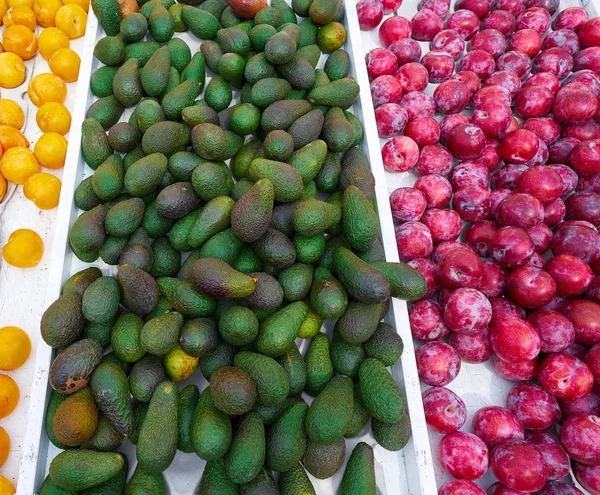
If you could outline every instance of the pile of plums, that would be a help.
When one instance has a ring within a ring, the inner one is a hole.
[[[416,353],[419,377],[429,388],[422,394],[428,426],[443,434],[438,453],[442,466],[456,479],[439,488],[440,495],[480,495],[486,493],[473,482],[490,469],[498,482],[488,488],[487,495],[575,495],[583,492],[562,480],[572,469],[580,484],[593,495],[600,494],[600,211],[600,18],[589,19],[585,9],[574,7],[558,12],[559,0],[463,0],[458,0],[451,14],[449,0],[421,0],[417,14],[411,20],[398,15],[382,17],[400,8],[401,0],[359,0],[357,8],[361,30],[377,28],[382,47],[371,50],[366,57],[379,136],[386,140],[381,153],[387,172],[416,174],[414,186],[397,188],[390,197],[399,256],[427,278],[427,297],[409,306],[412,336],[422,343]],[[471,433],[459,431],[468,419],[463,400],[446,387],[458,374],[462,363],[489,362],[500,376],[515,383],[503,406],[482,407],[471,419]]]

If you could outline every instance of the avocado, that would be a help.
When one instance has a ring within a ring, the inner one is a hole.
[[[371,206],[370,202],[362,191],[354,185],[351,185],[344,190],[343,197],[343,210],[342,219],[344,236],[353,248],[359,251],[364,251],[374,242],[379,233],[379,224],[377,215]]]
[[[296,493],[300,493],[308,495],[317,495],[310,479],[301,464],[298,463],[292,468],[281,474],[280,480],[279,480],[281,495],[291,495]]]
[[[276,101],[265,108],[261,117],[261,128],[267,133],[276,130],[286,130],[298,119],[312,110],[310,103],[304,100],[283,100]]]
[[[323,105],[331,107],[338,107],[345,109],[351,106],[357,98],[360,90],[357,82],[349,76],[332,82],[325,86],[317,88],[311,91],[309,95],[309,101],[316,105]]]
[[[93,188],[93,175],[82,180],[77,187],[74,194],[74,202],[76,206],[86,212],[103,203],[102,199],[97,196]]]
[[[133,430],[133,412],[130,399],[128,383],[126,375],[120,367],[112,363],[101,363],[96,369],[93,374],[90,383],[94,398],[99,408],[111,422],[117,431],[123,435],[130,435]]]
[[[329,382],[333,376],[334,371],[330,355],[330,349],[328,337],[322,333],[318,333],[312,337],[309,347],[306,352],[305,358],[307,370],[306,392],[313,396],[317,396]]]
[[[296,263],[280,271],[278,279],[283,289],[285,300],[292,302],[305,300],[309,293],[313,280],[313,265]]]
[[[308,407],[304,402],[298,402],[287,409],[275,422],[268,432],[266,442],[266,456],[265,463],[269,468],[282,473],[287,471],[294,467],[300,460],[305,452],[307,439],[304,425]]]
[[[403,394],[393,378],[383,363],[373,358],[369,358],[361,364],[359,371],[359,379],[361,395],[363,401],[366,407],[373,416],[380,421],[387,423],[394,423],[400,421],[404,413],[405,408]]]
[[[50,441],[57,447],[62,450],[66,450],[68,447],[59,441],[54,430],[54,419],[56,412],[61,404],[69,397],[60,393],[55,390],[51,390],[51,392],[46,411],[45,424],[45,430]]]
[[[292,345],[287,352],[278,358],[278,362],[284,369],[288,375],[290,380],[290,390],[289,395],[297,395],[303,392],[307,379],[307,366],[304,359],[295,345]]]
[[[290,379],[284,368],[272,358],[260,354],[244,351],[236,353],[234,360],[235,366],[248,373],[256,385],[257,397],[258,404],[267,406],[277,404],[283,402],[290,392]]]
[[[281,309],[269,317],[260,324],[258,335],[255,342],[256,349],[261,353],[271,357],[279,357],[284,353],[294,341],[298,334],[299,328],[308,312],[308,306],[302,301],[298,301],[290,304]]]
[[[350,69],[350,60],[347,52],[342,49],[338,49],[329,55],[325,63],[324,70],[331,81],[333,81],[347,77]]]
[[[207,40],[202,42],[200,49],[205,58],[207,67],[214,73],[218,75],[218,62],[221,57],[224,53],[220,45],[214,41]]]
[[[348,461],[341,483],[339,491],[340,495],[350,495],[358,493],[369,495],[376,495],[377,492],[374,466],[374,456],[372,447],[363,442],[359,442],[355,447]]]
[[[308,198],[300,202],[294,211],[292,220],[295,230],[299,233],[305,236],[310,236],[322,233],[338,223],[341,217],[341,210],[338,206],[312,198]]]
[[[174,20],[172,19],[167,10],[160,2],[155,2],[148,18],[148,24],[150,33],[155,41],[162,43],[169,41],[173,37],[175,30]]]
[[[223,341],[220,341],[213,352],[211,353],[200,362],[200,367],[202,375],[209,381],[213,371],[223,366],[233,366],[234,360],[235,348]]]
[[[200,482],[197,493],[203,495],[217,494],[222,495],[238,495],[238,486],[232,482],[227,475],[224,461],[220,459],[214,461],[210,461],[206,463]]]
[[[251,94],[252,103],[261,108],[266,108],[273,103],[282,99],[291,91],[291,85],[286,80],[274,77],[259,79],[252,87]]]
[[[306,415],[306,430],[310,439],[322,445],[329,445],[342,439],[352,414],[353,394],[353,384],[350,378],[343,376],[337,376],[332,378],[318,395],[314,399]]]
[[[167,157],[179,151],[185,151],[190,139],[190,130],[186,125],[178,122],[162,121],[150,126],[146,131],[142,139],[142,148],[145,154],[151,156],[156,153],[164,154]],[[163,101],[163,107],[166,111],[165,97]],[[171,91],[174,91],[180,87],[178,86]],[[185,108],[186,104],[181,109]],[[187,82],[182,84],[188,84]],[[170,102],[170,99],[166,101]]]
[[[82,152],[85,162],[94,170],[104,162],[113,152],[108,141],[108,138],[100,122],[94,118],[90,117],[83,121],[81,128],[82,136]]]
[[[279,202],[290,202],[298,200],[301,197],[304,185],[301,174],[291,166],[285,163],[261,158],[257,158],[252,161],[248,170],[249,177],[254,180],[267,179],[272,183],[274,190],[274,199]]]
[[[338,247],[333,254],[334,266],[340,280],[350,295],[358,301],[367,304],[374,304],[381,303],[389,298],[391,290],[390,284],[380,271],[363,261],[348,249],[342,247]]]
[[[264,468],[261,468],[257,476],[249,482],[245,483],[240,486],[240,495],[279,495],[279,491],[276,484],[271,471]]]
[[[351,418],[346,428],[344,435],[347,438],[355,437],[360,434],[368,422],[370,415],[364,404],[360,395],[360,384],[355,382],[354,389],[354,404]]]
[[[193,384],[188,385],[181,391],[179,399],[178,418],[178,439],[177,446],[178,450],[186,453],[190,453],[194,452],[191,435],[191,428],[193,416],[198,402],[200,393],[197,386]]]
[[[94,48],[94,56],[102,63],[107,66],[117,66],[121,64],[126,54],[123,40],[117,36],[111,36],[109,35],[99,40]]]
[[[212,318],[198,318],[187,321],[181,331],[180,336],[180,343],[184,351],[189,355],[202,358],[207,356],[215,350],[218,342],[218,334],[216,321]]]
[[[309,439],[307,443],[306,450],[302,460],[302,464],[310,474],[319,479],[326,479],[332,477],[341,467],[344,461],[346,452],[345,442],[344,438],[330,445],[321,445]]]
[[[217,258],[229,264],[233,265],[240,253],[244,244],[238,237],[236,237],[231,228],[230,228],[214,235],[199,248],[199,258]]]
[[[337,320],[335,328],[343,339],[350,344],[356,345],[365,342],[375,333],[378,324],[381,318],[382,304],[366,304],[355,301],[351,301],[348,306],[346,312]]]
[[[317,109],[308,112],[297,119],[292,123],[288,129],[289,134],[291,135],[294,142],[295,149],[299,149],[304,147],[317,140],[319,137],[323,128],[324,122],[324,113]]]
[[[230,449],[225,458],[225,468],[228,478],[232,481],[237,484],[247,483],[253,480],[261,471],[265,460],[265,429],[261,418],[257,414],[249,413],[244,418],[240,424],[236,433],[233,438]]]
[[[215,258],[204,258],[196,261],[192,266],[190,275],[194,286],[197,290],[213,297],[221,298],[224,297],[235,297],[239,298],[248,296],[252,294],[256,287],[256,279],[235,270],[222,261]]]
[[[359,368],[361,364],[366,358],[365,352],[361,344],[350,344],[341,337],[338,332],[334,331],[331,346],[331,359],[333,366],[337,373],[347,376],[355,380],[358,378]]]
[[[142,88],[148,96],[159,97],[164,93],[167,87],[169,80],[171,60],[171,52],[168,46],[163,46],[153,54],[145,65],[140,71],[140,77]]]
[[[217,112],[224,110],[228,107],[232,100],[232,91],[228,82],[222,76],[215,76],[209,82],[206,88],[204,97],[208,106]]]
[[[156,474],[164,472],[171,465],[177,450],[179,393],[176,385],[169,381],[164,381],[158,385],[152,396],[145,419],[142,425],[137,444],[136,455],[140,468],[149,474]]]
[[[162,105],[165,115],[168,120],[180,120],[183,109],[193,104],[194,100],[198,97],[201,91],[201,88],[196,80],[192,79],[189,79],[184,81],[179,85],[172,89],[163,97]]]
[[[98,420],[98,411],[89,387],[86,387],[71,395],[61,402],[54,414],[53,423],[53,430],[55,438],[64,445],[70,447],[77,447],[88,441],[92,436],[97,428]]]
[[[151,193],[158,187],[166,172],[168,163],[167,158],[163,153],[151,153],[137,161],[128,168],[125,174],[124,183],[126,191],[133,196],[144,196]],[[152,128],[160,124],[153,124]]]
[[[120,285],[123,298],[123,304],[131,311],[139,316],[144,316],[151,312],[157,305],[159,297],[159,293],[157,284],[154,278],[144,271],[132,265],[127,264],[119,266],[117,276]]]
[[[117,475],[124,465],[124,458],[122,454],[113,452],[100,452],[84,449],[71,449],[60,453],[50,462],[49,472],[52,482],[61,488],[68,490],[81,491],[98,485],[107,481]]]
[[[86,113],[86,118],[93,118],[99,122],[103,129],[109,129],[117,123],[124,112],[125,108],[116,97],[117,96],[111,94],[105,97],[100,98],[91,105]],[[111,144],[111,147],[114,151],[114,148]]]
[[[372,419],[371,426],[373,435],[380,445],[387,450],[395,452],[404,448],[410,439],[411,433],[411,425],[409,417],[406,412],[399,421],[394,423],[385,423],[380,421],[375,418]]]
[[[219,320],[219,332],[222,338],[231,345],[237,346],[241,346],[249,344],[255,339],[258,333],[259,324],[257,319],[251,309],[240,306],[233,306],[224,312]]]
[[[132,43],[125,46],[125,60],[133,58],[137,59],[139,62],[139,67],[143,67],[154,53],[161,47],[160,43],[153,41],[141,41],[139,42]]]
[[[113,94],[112,83],[114,76],[118,70],[118,67],[105,65],[99,68],[92,74],[90,82],[90,88],[92,92],[96,97],[101,98],[112,95]],[[117,51],[121,53],[116,58],[124,57],[124,47],[117,42]]]
[[[154,259],[150,272],[153,277],[172,276],[176,275],[181,265],[181,255],[171,244],[168,237],[162,237],[155,240],[153,247]]]
[[[201,458],[210,461],[216,461],[222,458],[228,450],[232,440],[232,428],[230,418],[225,414],[215,407],[212,396],[211,386],[209,386],[201,393],[199,401],[193,416],[191,434],[195,453]]]
[[[187,65],[181,71],[181,83],[192,81],[198,86],[198,95],[201,91],[204,88],[206,75],[206,64],[204,56],[201,52],[196,52]]]
[[[314,281],[310,293],[310,302],[313,309],[322,319],[336,319],[343,315],[347,308],[348,304],[348,296],[342,284],[336,279],[332,275],[326,268],[320,267],[315,271]]]
[[[146,355],[135,363],[129,375],[129,386],[131,393],[136,400],[145,403],[149,402],[155,389],[162,381],[166,380],[166,376],[160,359],[152,355]]]
[[[80,335],[84,327],[85,321],[85,317],[82,311],[82,296],[77,292],[66,291],[55,301],[48,307],[42,316],[40,326],[42,338],[50,347],[57,348],[67,346],[75,342]],[[85,287],[80,287],[79,292],[83,292],[98,278],[96,277]],[[69,285],[70,278],[65,285],[66,289]]]
[[[115,75],[113,82],[113,93],[118,102],[125,107],[130,107],[136,105],[141,99],[143,95],[143,90],[141,84],[139,73],[139,60],[132,58],[125,61]]]
[[[170,312],[147,321],[140,332],[140,342],[143,350],[150,353],[158,356],[162,356],[171,350],[177,343],[184,320],[182,314],[175,312]]]
[[[162,473],[152,474],[145,473],[138,464],[136,467],[133,475],[126,487],[125,491],[125,495],[142,495],[151,493],[154,495],[167,495],[166,487],[166,483]]]
[[[124,491],[127,479],[128,471],[128,462],[126,457],[124,457],[124,465],[117,475],[101,484],[85,490],[81,492],[81,495],[109,495],[115,493],[121,493]]]
[[[385,366],[393,366],[402,355],[404,346],[402,339],[395,329],[389,325],[382,322],[378,326],[374,334],[363,345],[367,357],[377,359],[382,362]]]
[[[193,248],[199,247],[211,237],[216,234],[228,228],[231,223],[231,214],[235,203],[229,196],[218,196],[210,201],[203,207],[189,233],[187,239],[189,245]]]
[[[83,339],[72,344],[59,354],[57,355],[50,368],[50,383],[53,389],[60,393],[71,394],[86,386],[92,374],[102,359],[103,351],[101,345],[94,339]]]
[[[147,20],[144,15],[138,12],[131,12],[123,17],[120,23],[120,33],[126,43],[134,43],[142,40],[146,34],[148,29],[148,25]]]

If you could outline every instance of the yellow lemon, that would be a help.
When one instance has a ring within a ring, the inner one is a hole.
[[[7,244],[3,247],[2,252],[3,257],[6,262],[15,267],[22,268],[28,268],[36,266],[40,261],[43,255],[44,249],[43,241],[37,233],[29,229],[18,229],[10,235]],[[0,418],[4,417],[2,414],[2,383],[0,380]],[[0,375],[0,379],[4,376],[5,375]]]

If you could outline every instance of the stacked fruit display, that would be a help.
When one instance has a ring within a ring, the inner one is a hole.
[[[589,19],[584,8],[570,8],[557,13],[558,2],[513,0],[458,0],[452,13],[446,0],[422,0],[414,18],[388,17],[378,29],[382,46],[368,53],[366,59],[380,138],[391,138],[381,149],[385,168],[392,173],[415,172],[414,186],[396,189],[390,197],[400,257],[421,272],[427,281],[427,297],[408,308],[413,336],[423,343],[416,355],[421,381],[431,387],[422,394],[429,427],[446,435],[440,442],[438,455],[444,469],[457,479],[441,487],[439,494],[484,494],[472,481],[484,476],[489,467],[498,481],[486,493],[580,494],[578,489],[558,480],[570,474],[570,458],[576,478],[591,493],[600,494],[600,397],[593,385],[600,377],[600,201],[600,18]],[[463,400],[446,387],[460,372],[461,360],[472,364],[491,361],[499,376],[517,383],[507,396],[505,407],[483,407],[472,418],[472,433],[460,432],[468,417]],[[378,27],[384,15],[400,7],[400,3],[361,0],[356,7],[363,30]],[[559,438],[549,432],[561,424]]]
[[[379,238],[379,222],[374,206],[374,179],[360,144],[364,136],[361,122],[348,110],[359,95],[359,86],[350,75],[350,58],[344,50],[343,4],[336,0],[297,1],[292,8],[280,0],[247,12],[248,3],[207,0],[197,6],[154,0],[116,21],[120,14],[99,10],[99,20],[110,35],[98,40],[94,53],[103,64],[91,77],[91,90],[99,99],[92,104],[82,127],[82,154],[93,173],[79,184],[73,201],[83,211],[70,230],[69,241],[74,254],[83,261],[119,265],[115,278],[92,266],[72,276],[42,318],[40,331],[45,342],[59,351],[50,369],[51,396],[45,424],[50,441],[65,451],[54,457],[40,493],[61,489],[89,493],[166,494],[164,473],[179,450],[207,460],[197,493],[279,493],[271,472],[280,472],[280,493],[316,493],[306,470],[319,480],[331,477],[344,465],[347,438],[361,436],[370,416],[372,437],[385,449],[398,452],[409,441],[411,429],[401,390],[388,370],[401,356],[404,344],[393,328],[383,322],[391,296],[414,300],[424,296],[427,284],[419,272],[405,264],[386,262]],[[376,494],[373,446],[360,442],[354,447],[341,482],[341,494]],[[136,447],[137,467],[127,486],[127,458],[117,452],[126,436]],[[172,35],[187,30],[204,42],[194,56],[185,42]],[[195,383],[178,390],[177,383],[193,378],[200,384],[199,373],[210,383],[202,392]],[[332,336],[321,329],[324,320],[336,321]],[[235,89],[241,89],[241,103],[231,105]],[[127,122],[119,122],[126,108],[134,109]],[[329,54],[322,69],[316,68],[324,52]],[[214,74],[205,88],[206,66]]]

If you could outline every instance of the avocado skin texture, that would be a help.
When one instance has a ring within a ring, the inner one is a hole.
[[[375,332],[378,324],[382,316],[382,304],[365,304],[355,301],[351,301],[345,313],[337,321],[335,327],[336,331],[339,332],[340,337],[350,344],[354,345],[361,344],[369,339]]]
[[[290,302],[305,300],[309,293],[313,280],[313,275],[314,269],[312,265],[308,264],[296,263],[282,270],[279,275],[278,279],[284,291],[284,298]]]
[[[108,141],[108,138],[100,122],[94,118],[86,118],[82,124],[82,152],[85,162],[94,170],[106,160],[113,152]]]
[[[184,5],[182,11],[182,19],[188,29],[197,37],[202,40],[210,40],[215,38],[220,28],[219,20],[211,13],[189,5]]]
[[[149,474],[158,474],[167,469],[171,463],[177,451],[179,394],[177,387],[173,382],[165,381],[157,386],[150,401],[149,408],[142,426],[137,444],[136,455],[141,468]]]
[[[406,412],[399,421],[395,423],[384,423],[374,418],[372,418],[371,426],[373,435],[378,443],[387,450],[392,451],[401,451],[411,438],[411,425],[409,417]]]
[[[386,323],[381,322],[372,337],[363,344],[364,349],[368,358],[375,358],[382,362],[385,366],[393,366],[402,355],[404,347],[402,339],[395,329]]]
[[[171,312],[156,317],[146,322],[140,333],[140,342],[142,347],[145,351],[158,356],[162,356],[169,352],[177,343],[184,320],[182,314],[175,312]]]
[[[98,121],[105,130],[106,130],[114,126],[119,120],[123,113],[125,108],[113,94],[106,96],[99,99],[92,104],[87,111],[86,118],[92,118]],[[114,149],[114,148],[111,144],[111,148]],[[109,141],[108,140],[110,146],[110,139]]]
[[[125,461],[122,454],[111,452],[107,453],[94,451],[85,449],[71,449],[59,453],[52,461],[50,465],[49,472],[52,482],[61,488],[68,490],[81,491],[98,485],[116,476],[123,467]]]
[[[276,484],[271,471],[264,468],[262,468],[254,479],[247,483],[242,484],[240,487],[240,495],[279,495],[279,491]]]
[[[273,103],[264,109],[261,118],[261,127],[266,134],[274,130],[287,130],[288,127],[299,118],[312,110],[311,104],[305,100],[281,100]]]
[[[338,441],[343,438],[348,423],[351,417],[353,400],[353,384],[350,378],[343,376],[337,376],[332,378],[320,393],[316,396],[307,413],[306,420],[306,430],[310,439],[323,445],[329,445]]]
[[[359,493],[366,495],[377,495],[374,465],[374,456],[372,447],[363,442],[359,442],[355,447],[348,461],[341,483],[339,493],[341,495],[351,495]]]
[[[289,267],[293,264],[296,258],[296,250],[291,240],[279,231],[269,228],[262,238],[252,244],[253,249],[255,253],[264,263],[280,269]]]
[[[59,441],[65,445],[71,447],[77,447],[81,445],[91,438],[98,424],[98,411],[90,390],[87,386],[69,397],[60,404],[55,413],[53,423],[54,434]]]
[[[361,364],[359,372],[359,380],[362,400],[369,411],[373,416],[380,421],[387,423],[394,423],[400,421],[404,413],[405,409],[403,394],[384,364],[373,358],[369,358]]]
[[[328,337],[323,333],[317,333],[311,340],[305,356],[307,371],[306,391],[310,394],[314,396],[318,395],[332,378],[334,370],[330,355],[330,349]]]
[[[339,107],[345,110],[352,105],[357,98],[360,90],[357,82],[353,79],[348,77],[336,80],[327,85],[312,90],[309,94],[309,101],[316,105],[323,105],[331,107]]]
[[[181,391],[179,399],[178,418],[178,435],[177,448],[183,452],[187,453],[191,453],[194,451],[191,437],[191,428],[193,416],[199,399],[200,394],[197,386],[193,384],[188,385]]]
[[[333,258],[334,266],[340,280],[350,295],[358,301],[367,304],[373,304],[382,303],[390,297],[391,289],[390,284],[380,271],[363,261],[348,249],[339,246],[333,253]]]
[[[238,368],[225,366],[217,369],[211,374],[210,382],[212,393],[213,402],[217,408],[226,414],[231,415],[242,415],[249,411],[253,406],[256,400],[256,385],[248,373],[243,370]]]
[[[225,468],[228,478],[232,481],[237,484],[247,483],[253,480],[262,469],[265,457],[265,431],[263,423],[260,417],[252,413],[248,413],[244,418],[240,424],[232,442],[231,447],[225,458]]]
[[[273,310],[278,308],[282,303],[284,295],[283,289],[276,278],[263,272],[251,272],[247,275],[257,279],[256,289],[253,294],[245,298],[246,301],[252,308],[266,310]]]
[[[377,215],[364,193],[355,186],[352,185],[345,189],[343,196],[343,210],[342,218],[344,235],[352,247],[359,251],[363,251],[369,248],[378,236],[379,232],[379,225]]]
[[[341,467],[345,459],[346,448],[344,439],[327,446],[316,443],[309,439],[307,445],[305,453],[302,459],[302,464],[309,473],[319,479],[327,479],[334,475]]]
[[[197,318],[192,320],[188,320],[184,325],[181,332],[179,341],[184,351],[188,354],[194,357],[204,358],[213,352],[216,348],[218,341],[217,323],[215,318]]]
[[[288,133],[292,136],[295,149],[299,149],[317,140],[321,133],[324,123],[324,113],[317,109],[310,111],[293,122],[288,129]]]
[[[303,402],[299,402],[288,408],[276,421],[270,429],[267,435],[266,450],[266,464],[269,468],[282,473],[290,469],[299,462],[305,452],[307,439],[304,424],[308,406]]]
[[[91,438],[81,446],[84,448],[99,451],[110,452],[117,451],[123,442],[124,436],[117,431],[110,421],[104,414],[100,414],[96,430]]]
[[[54,417],[61,403],[65,401],[68,396],[61,394],[55,390],[51,390],[51,394],[48,403],[45,420],[45,430],[50,441],[58,448],[65,451],[68,447],[59,441],[54,431]]]
[[[161,153],[151,153],[132,164],[125,173],[124,181],[125,189],[130,195],[142,197],[152,193],[160,184],[167,170],[168,162],[166,156]],[[161,123],[152,126],[160,125]]]
[[[349,73],[350,65],[350,60],[347,52],[342,49],[339,49],[330,54],[325,63],[324,70],[331,81],[333,81],[347,77]]]
[[[313,485],[301,464],[296,464],[295,466],[283,473],[281,473],[280,484],[281,495],[292,495],[297,493],[301,493],[307,495],[316,495]]]
[[[346,438],[350,438],[358,436],[368,422],[370,415],[364,404],[360,395],[360,383],[354,383],[354,400],[353,409],[350,421],[347,425],[344,435]]]
[[[114,36],[119,33],[121,18],[120,8],[118,3],[111,2],[104,0],[94,0],[91,4],[93,10],[98,19],[98,21],[105,31],[107,35]]]
[[[343,315],[347,308],[348,304],[348,296],[342,284],[332,276],[330,272],[324,268],[320,267],[315,272],[315,279],[310,292],[310,302],[313,309],[321,318],[334,320]]]
[[[266,179],[270,180],[274,188],[274,198],[277,202],[288,203],[300,199],[303,193],[304,184],[300,173],[290,165],[286,163],[262,158],[255,158],[250,164],[247,175],[250,179],[257,181],[261,179]]]
[[[57,356],[51,365],[49,374],[51,387],[58,392],[65,394],[71,394],[81,389],[87,385],[94,371],[102,359],[103,354],[103,350],[100,344],[94,339],[83,339],[72,344],[59,354]]]
[[[338,206],[312,198],[308,198],[300,202],[294,211],[292,219],[295,230],[302,235],[306,236],[310,236],[322,233],[331,228],[338,223],[341,217],[341,210]]]
[[[190,182],[177,182],[162,189],[157,198],[155,203],[158,213],[167,218],[175,220],[181,218],[195,209],[199,201]]]
[[[260,324],[258,335],[254,343],[257,350],[261,353],[271,357],[278,357],[285,353],[298,334],[298,331],[308,312],[308,307],[306,303],[302,301],[298,301],[292,303],[278,311],[269,317]]]
[[[161,104],[166,116],[167,120],[180,120],[183,109],[189,106],[193,105],[195,99],[199,96],[201,89],[196,80],[192,79],[188,79],[169,91],[163,98]]]
[[[140,269],[132,265],[119,265],[117,277],[122,291],[124,305],[131,311],[139,316],[144,316],[148,314],[158,305],[159,291],[156,281],[151,275]]]
[[[261,79],[252,86],[251,93],[251,102],[260,108],[266,108],[274,102],[282,100],[291,90],[291,85],[285,80],[274,77]]]
[[[62,489],[52,482],[51,476],[47,475],[39,489],[39,495],[77,495],[76,491]]]
[[[274,191],[273,184],[267,179],[262,179],[252,186],[250,190],[240,198],[233,209],[231,220],[232,228],[237,237],[243,241],[250,243],[256,241],[262,237],[267,230],[271,220],[273,210],[274,196]]]
[[[427,289],[427,285],[425,279],[417,270],[402,262],[388,262],[382,261],[370,263],[371,265],[378,269],[386,278],[390,284],[391,288],[391,296],[403,299],[409,301],[414,301],[424,297]]]
[[[74,342],[80,336],[85,324],[85,318],[82,311],[82,295],[76,292],[67,291],[62,295],[48,307],[42,316],[40,325],[42,338],[50,347],[57,348],[67,346]],[[84,292],[83,286],[78,292]]]
[[[198,488],[198,495],[209,495],[213,494],[226,495],[238,495],[239,493],[237,485],[231,481],[227,475],[224,461],[221,459],[207,462]]]
[[[235,348],[224,341],[220,341],[213,352],[201,360],[200,365],[201,372],[205,379],[210,380],[210,377],[215,370],[223,366],[233,366],[234,360]]]
[[[212,397],[212,391],[209,385],[201,394],[200,398],[193,417],[191,434],[195,453],[201,458],[210,461],[215,461],[221,459],[226,453],[231,443],[232,437],[232,428],[230,418],[215,407]]]
[[[344,163],[342,160],[342,170],[340,176],[340,188],[345,189],[351,185],[354,185],[363,191],[369,201],[373,199],[375,183],[374,178],[370,170],[366,167],[360,164],[356,164],[346,167],[345,168]],[[354,150],[359,148],[350,148]]]
[[[133,429],[133,412],[129,395],[129,390],[127,378],[123,370],[113,363],[102,363],[95,370],[90,383],[94,398],[99,408],[111,422],[117,431],[123,435],[130,435]]]
[[[312,87],[315,81],[315,70],[312,64],[307,60],[297,54],[288,62],[278,66],[278,73],[291,84],[294,89],[307,90]],[[296,100],[299,101],[307,101],[305,100]]]
[[[334,368],[337,373],[351,377],[353,379],[357,379],[360,365],[366,358],[365,352],[361,344],[350,344],[343,340],[337,332],[334,332],[331,347],[331,357]]]
[[[241,369],[248,373],[256,385],[257,397],[257,403],[263,405],[268,406],[281,403],[286,399],[290,392],[290,379],[284,368],[276,361],[270,357],[259,354],[246,351],[241,351],[236,354],[234,358],[234,363],[236,367]]]
[[[294,345],[289,348],[287,352],[278,358],[278,362],[284,369],[288,375],[290,380],[290,390],[289,394],[294,396],[301,394],[305,386],[307,378],[307,367],[303,357],[300,353],[297,347]]]
[[[227,263],[215,258],[198,259],[192,266],[190,275],[194,286],[197,290],[205,294],[218,298],[230,297],[239,298],[245,297],[251,295],[254,291],[256,287],[256,279],[231,268]]]
[[[132,477],[126,487],[125,491],[125,495],[143,495],[147,494],[160,495],[166,495],[166,485],[164,477],[162,473],[152,474],[145,473],[138,464]]]
[[[113,327],[111,337],[111,344],[116,355],[122,360],[128,362],[136,362],[144,356],[144,352],[141,348],[139,338],[139,334],[145,322],[140,317],[132,313],[124,313],[118,317]]]
[[[143,95],[143,91],[140,80],[139,73],[139,61],[134,58],[125,61],[121,67],[117,72],[113,80],[113,93],[118,102],[125,107],[130,107],[136,105],[141,99]]]
[[[142,149],[146,155],[151,155],[155,153],[161,153],[167,157],[177,152],[185,150],[190,140],[190,129],[184,124],[178,122],[162,121],[152,125],[147,129],[142,138]],[[163,106],[165,104],[163,99]]]
[[[149,402],[156,387],[167,378],[166,377],[161,360],[155,356],[151,355],[147,355],[135,363],[128,377],[130,391],[134,398],[139,401],[145,403]]]

